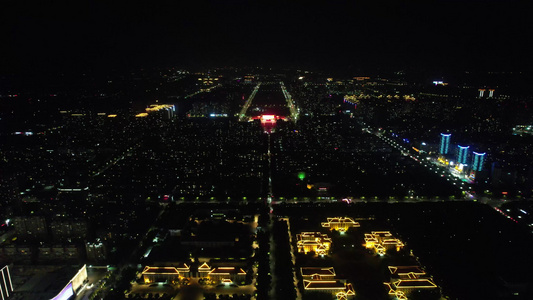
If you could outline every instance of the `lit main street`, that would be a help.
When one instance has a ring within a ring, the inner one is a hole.
[[[295,250],[293,246],[293,241],[291,231],[290,223],[290,219],[288,218],[283,219],[287,222],[287,225],[289,240],[291,252],[291,256],[293,267],[293,277],[296,293],[296,300],[301,300],[302,298],[302,294],[301,294],[299,289],[298,288],[298,282],[295,269],[296,267],[296,258],[294,254]]]
[[[297,109],[293,100],[290,94],[287,90],[283,82],[280,82],[281,88],[284,96],[287,102],[287,105],[290,111],[290,116],[292,121],[293,119],[293,122],[297,122],[299,116],[298,109]]]
[[[241,110],[239,114],[239,121],[246,121],[246,113],[252,102],[254,98],[260,87],[261,83],[260,81],[255,87],[251,94],[250,95],[247,99]]]
[[[487,197],[477,197],[472,191],[472,186],[470,181],[464,176],[459,174],[455,174],[448,168],[439,164],[437,160],[428,156],[424,157],[412,149],[408,148],[396,140],[385,135],[379,130],[368,127],[363,122],[363,130],[378,137],[399,151],[404,155],[409,157],[430,171],[435,173],[438,176],[445,177],[447,181],[451,182],[454,186],[464,193],[464,198],[460,199],[441,199],[435,198],[415,199],[411,198],[401,202],[414,202],[427,201],[431,202],[450,201],[465,201],[463,200],[477,201],[489,205],[494,208],[499,208],[503,203],[516,200],[500,199],[495,199]]]
[[[216,85],[205,89],[201,89],[193,93],[187,95],[183,98],[186,99],[202,93],[207,92],[211,92],[212,90],[222,86],[222,84],[218,84]]]

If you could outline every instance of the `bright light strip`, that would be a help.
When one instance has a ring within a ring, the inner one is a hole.
[[[72,286],[72,282],[69,282],[58,295],[51,299],[52,300],[66,300],[70,299],[70,297],[74,296],[74,294]]]
[[[12,280],[11,282],[10,274],[8,266],[4,267],[6,268],[7,272],[6,272],[8,276],[9,284],[10,282],[10,287],[11,291],[13,291]]]
[[[73,285],[72,287],[75,292],[83,283],[88,276],[87,274],[86,265],[84,265],[76,274],[71,280],[71,281]]]
[[[7,265],[0,270],[1,273],[2,271],[2,279],[4,282],[4,286],[6,290],[6,294],[4,297],[4,290],[1,286],[0,288],[0,292],[2,292],[2,299],[5,299],[5,297],[9,297],[9,292],[11,291],[12,293],[13,289],[13,285],[11,281],[11,275],[9,275],[9,269]],[[8,278],[9,283],[9,287],[8,287],[6,279],[6,273]],[[5,273],[4,271],[5,269]]]
[[[174,267],[154,267],[146,266],[142,273],[143,274],[171,274],[176,275],[174,274],[179,274],[179,271]],[[156,270],[168,270],[168,272],[159,272]]]

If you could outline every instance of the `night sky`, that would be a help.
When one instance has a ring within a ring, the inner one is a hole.
[[[457,0],[425,1],[355,1],[144,1],[144,5],[136,1],[18,1],[4,0],[0,5],[0,33],[2,38],[0,67],[2,72],[28,72],[166,66],[201,67],[206,66],[251,66],[297,67],[333,70],[337,69],[408,68],[412,67],[502,70],[529,70],[533,67],[530,42],[533,37],[533,25],[530,1],[461,1]]]

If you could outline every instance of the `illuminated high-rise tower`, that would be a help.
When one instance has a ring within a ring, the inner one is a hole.
[[[469,146],[462,146],[458,145],[457,162],[459,164],[461,164],[466,165],[468,154],[468,150]]]
[[[449,146],[451,134],[447,134],[441,133],[440,149],[439,153],[444,155],[449,153]]]
[[[481,153],[473,152],[474,157],[473,158],[473,167],[472,167],[474,171],[482,171],[483,169],[483,165],[485,158],[486,153]]]

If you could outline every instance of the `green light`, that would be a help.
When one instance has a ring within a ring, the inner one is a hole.
[[[299,172],[298,174],[298,178],[303,181],[306,177],[306,173],[304,172]]]

